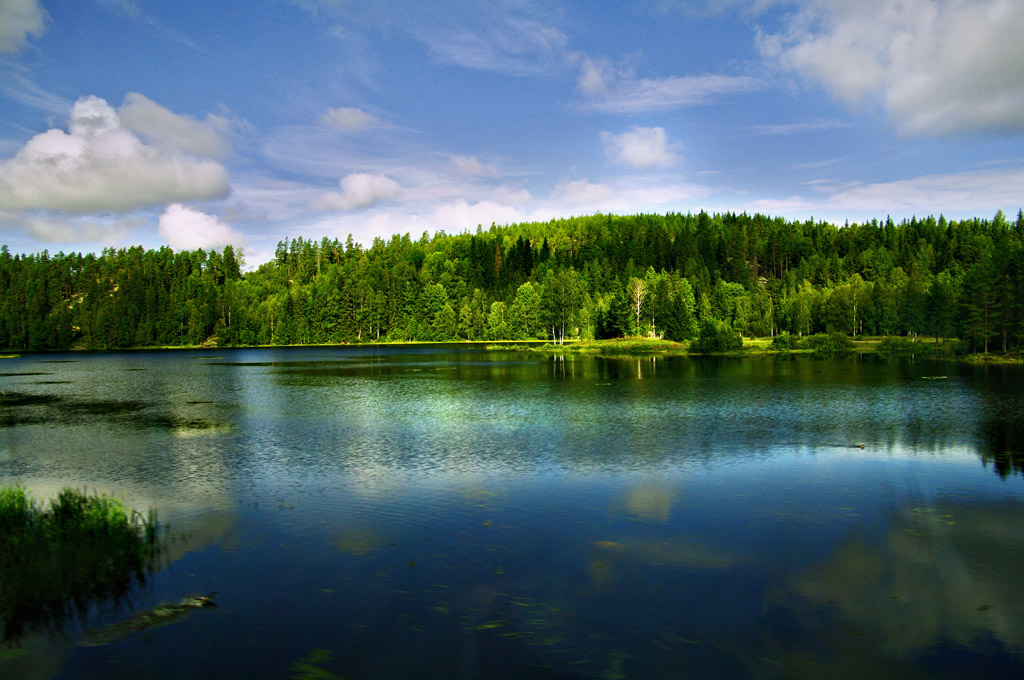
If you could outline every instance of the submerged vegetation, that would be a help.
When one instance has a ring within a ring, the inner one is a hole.
[[[32,631],[59,632],[71,621],[84,621],[92,607],[107,602],[118,602],[128,597],[143,583],[159,558],[158,524],[154,515],[144,516],[127,508],[117,499],[67,488],[61,491],[46,505],[39,504],[22,487],[0,487],[0,641],[10,644]]]
[[[882,349],[891,354],[916,350],[925,336],[964,352],[1009,354],[1024,347],[1024,214],[952,222],[943,217],[844,225],[732,213],[700,214],[600,215],[477,229],[475,233],[379,237],[367,249],[352,241],[296,239],[279,243],[274,260],[243,274],[241,257],[230,246],[220,252],[124,249],[93,254],[15,255],[0,250],[0,349],[43,349],[316,344],[345,342],[585,340],[630,337],[691,341],[705,351],[735,351],[738,338],[779,338],[776,351],[825,333],[811,350],[823,354],[847,351],[841,337],[893,337]]]

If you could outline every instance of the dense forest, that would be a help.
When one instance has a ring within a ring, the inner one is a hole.
[[[1024,216],[951,221],[941,217],[837,226],[819,221],[789,221],[756,214],[597,215],[477,229],[475,233],[377,239],[367,248],[352,241],[296,239],[279,243],[274,260],[244,274],[240,254],[229,246],[220,252],[106,248],[101,254],[11,255],[6,246],[0,252],[0,346],[11,350],[92,349],[179,345],[260,345],[352,342],[602,338],[620,336],[655,336],[679,340],[693,338],[702,324],[725,325],[748,337],[829,333],[960,338],[967,351],[1004,351],[1024,346]]]

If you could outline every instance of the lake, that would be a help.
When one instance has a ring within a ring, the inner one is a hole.
[[[459,346],[301,348],[29,355],[0,362],[0,484],[22,483],[40,500],[66,485],[115,494],[139,510],[155,509],[166,527],[161,565],[124,599],[89,603],[89,612],[56,630],[31,632],[0,651],[0,678],[645,678],[963,678],[1024,677],[1024,476],[1024,369],[852,358],[560,358]],[[160,604],[212,593],[217,606],[98,645],[82,646],[87,634]]]

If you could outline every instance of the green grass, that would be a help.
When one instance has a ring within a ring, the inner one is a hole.
[[[142,584],[159,559],[158,523],[153,512],[146,516],[129,509],[116,498],[66,488],[47,504],[39,504],[22,487],[1,487],[0,497],[0,641],[10,644],[31,631],[59,632],[75,619],[84,620],[91,607],[106,601],[126,599]]]
[[[546,343],[541,345],[489,345],[487,349],[531,351],[552,354],[578,354],[616,356],[660,355],[665,356],[686,354],[690,344],[652,338],[617,338],[613,339],[568,341],[563,344]]]

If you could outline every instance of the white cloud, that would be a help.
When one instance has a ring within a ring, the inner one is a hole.
[[[401,187],[396,181],[384,175],[378,175],[363,173],[354,173],[340,179],[341,193],[333,192],[324,193],[318,199],[313,202],[312,208],[318,210],[340,210],[345,211],[365,209],[381,201],[393,199],[400,193]]]
[[[997,209],[1013,210],[1020,207],[1021,189],[1024,185],[1024,168],[1011,170],[983,171],[927,175],[906,180],[842,187],[828,198],[829,207],[877,213],[908,213],[929,214],[939,212],[967,212],[979,215],[994,214]]]
[[[754,126],[751,131],[755,134],[759,134],[773,136],[784,136],[812,132],[846,128],[850,127],[850,123],[832,120],[822,120],[820,121],[815,121],[779,124],[767,124]]]
[[[599,133],[608,157],[616,161],[638,168],[665,167],[675,162],[675,156],[668,150],[667,137],[663,127],[652,128],[633,126],[630,130],[617,135],[606,131]]]
[[[0,161],[0,205],[13,210],[48,210],[89,213],[129,211],[140,207],[191,199],[224,197],[229,191],[228,176],[223,166],[212,160],[198,159],[183,153],[143,143],[120,123],[117,113],[101,98],[90,96],[81,98],[73,105],[68,133],[55,129],[36,135],[11,159]]]
[[[28,69],[10,63],[9,68],[0,71],[0,95],[29,107],[52,114],[61,115],[65,114],[71,106],[71,102],[37,85],[31,78]]]
[[[321,123],[330,127],[336,127],[351,131],[355,131],[379,125],[381,121],[375,116],[361,109],[353,107],[343,107],[341,108],[331,109],[320,118]]]
[[[205,157],[222,157],[230,151],[230,145],[221,137],[230,125],[226,118],[208,114],[205,121],[201,122],[190,116],[176,114],[138,93],[128,93],[117,112],[118,118],[123,126],[139,134],[152,143],[165,149]]]
[[[481,201],[474,204],[464,200],[458,200],[436,207],[427,217],[427,221],[433,229],[441,228],[450,233],[474,229],[478,225],[488,226],[492,223],[507,224],[526,220],[526,214],[518,208],[489,201]]]
[[[35,215],[24,220],[26,233],[31,237],[45,243],[63,244],[84,243],[98,243],[106,245],[121,241],[130,233],[142,227],[144,223],[142,219],[134,217],[125,217],[114,219],[71,217],[52,215]]]
[[[553,193],[559,201],[569,206],[589,205],[593,206],[602,203],[614,195],[614,190],[606,184],[595,184],[586,179],[580,179],[557,184]]]
[[[507,185],[503,185],[496,188],[492,194],[492,200],[502,206],[510,207],[517,206],[523,206],[532,202],[533,198],[529,191],[525,189],[516,189]]]
[[[217,217],[204,213],[193,208],[176,203],[167,207],[159,218],[158,232],[174,250],[192,250],[200,248],[207,250],[219,250],[228,245],[241,246],[245,243],[244,235],[221,221]]]
[[[45,13],[38,0],[0,0],[0,53],[14,53],[26,46],[29,35],[38,38],[44,31]]]
[[[504,0],[470,5],[472,11],[463,13],[435,3],[420,4],[420,12],[404,7],[404,16],[398,19],[414,37],[423,43],[439,61],[473,69],[519,75],[539,75],[560,68],[568,37],[551,23],[553,15],[543,6],[521,0]]]
[[[1024,133],[1024,25],[1024,3],[1014,0],[871,0],[837,3],[820,0],[803,0],[803,8],[790,17],[785,32],[759,35],[758,43],[762,54],[777,61],[781,66],[822,83],[848,105],[879,102],[895,125],[904,132],[943,136],[967,132]]]
[[[631,71],[614,69],[607,60],[582,56],[580,60],[580,75],[576,88],[586,97],[580,108],[605,113],[635,113],[661,111],[704,104],[720,95],[754,90],[762,87],[762,83],[753,77],[710,74],[656,78],[636,78]]]
[[[1020,206],[1020,187],[1024,186],[1024,169],[1016,168],[927,175],[902,180],[865,184],[857,183],[837,184],[833,182],[816,180],[807,184],[819,197],[792,196],[782,199],[767,199],[751,202],[751,209],[777,214],[811,214],[840,222],[845,219],[857,220],[889,215],[895,218],[942,213],[948,215],[990,215],[1001,209],[1013,215]]]
[[[497,168],[492,164],[484,164],[475,157],[455,155],[450,157],[450,162],[458,173],[467,176],[496,176],[498,173]]]

